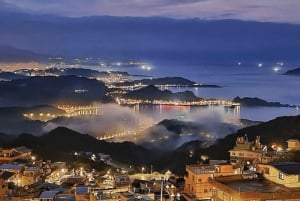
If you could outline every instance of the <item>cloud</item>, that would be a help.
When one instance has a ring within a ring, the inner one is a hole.
[[[297,11],[300,6],[300,0],[263,0],[257,1],[225,0],[146,0],[148,1],[140,0],[42,0],[1,0],[0,5],[4,5],[11,8],[23,10],[25,12],[43,14],[50,14],[76,17],[85,16],[97,16],[101,15],[124,16],[162,16],[180,18],[189,18],[216,19],[234,19],[279,22],[300,23],[300,12]]]
[[[153,120],[146,116],[135,112],[131,109],[127,107],[122,107],[118,105],[114,104],[104,104],[102,108],[101,115],[97,116],[84,116],[73,118],[66,118],[60,119],[54,122],[48,122],[44,128],[44,132],[48,132],[53,129],[57,127],[62,126],[75,130],[81,133],[87,133],[96,136],[102,137],[109,133],[110,135],[113,133],[126,133],[126,131],[131,131],[138,130],[140,125],[146,122],[152,125]]]

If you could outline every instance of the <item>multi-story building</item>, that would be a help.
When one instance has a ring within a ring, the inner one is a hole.
[[[27,159],[25,160],[31,159],[31,150],[27,148],[22,146],[23,147],[19,147],[8,149],[1,149],[0,152],[0,164],[7,164],[12,163],[17,160],[20,159]]]
[[[210,184],[209,180],[212,178],[220,176],[232,175],[234,171],[232,165],[230,164],[212,165],[206,164],[202,164],[204,165],[187,165],[186,168],[185,184],[184,191],[188,193],[189,194],[193,195],[198,199],[200,200],[211,199],[212,195],[213,186]]]
[[[273,163],[265,164],[259,164],[258,169],[262,174],[264,178],[271,181],[284,186],[289,187],[296,187],[300,188],[300,163],[294,162],[271,162]]]
[[[43,177],[43,171],[39,167],[31,166],[33,167],[29,167],[24,170],[23,173],[20,178],[20,186],[24,186],[29,185],[36,183],[40,181],[42,181]]]
[[[295,150],[300,150],[300,141],[296,139],[289,139],[288,141],[287,139],[288,148],[286,149],[294,151]]]
[[[259,135],[258,137],[257,135],[255,142],[249,142],[247,136],[246,134],[245,136],[241,137],[237,137],[236,144],[234,148],[230,150],[229,149],[230,156],[230,160],[231,164],[235,165],[236,168],[240,168],[242,172],[246,170],[251,170],[256,171],[258,163],[259,164],[266,164],[273,161],[278,160],[281,156],[272,150],[273,151],[268,151],[267,146],[261,144]]]
[[[233,176],[217,177],[209,182],[213,187],[213,193],[212,200],[217,201],[261,201],[272,200],[277,201],[281,200],[290,201],[300,201],[300,188],[288,188],[280,184],[275,183],[264,179],[257,179],[255,175],[248,176],[242,175],[235,175]]]

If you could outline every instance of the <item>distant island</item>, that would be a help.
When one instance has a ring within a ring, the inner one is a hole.
[[[193,92],[189,91],[174,93],[168,90],[161,90],[159,89],[155,86],[152,84],[137,90],[131,91],[127,93],[122,97],[132,99],[151,100],[151,101],[156,100],[169,100],[188,101],[197,101],[202,99],[196,96],[195,96]]]
[[[241,98],[238,96],[231,101],[238,103],[242,106],[259,106],[276,107],[296,107],[295,105],[283,104],[279,102],[269,102],[265,100],[255,97],[247,97]]]
[[[220,88],[221,86],[216,85],[204,84],[200,84],[190,80],[180,77],[162,77],[164,78],[146,79],[138,80],[122,82],[123,83],[117,83],[116,86],[126,86],[145,85],[143,86],[151,85],[169,87],[205,87],[216,88]]]
[[[300,67],[298,68],[286,71],[286,72],[282,74],[284,75],[289,75],[300,76]]]

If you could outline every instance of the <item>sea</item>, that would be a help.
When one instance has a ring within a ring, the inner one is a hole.
[[[168,89],[174,92],[180,92],[188,90],[193,92],[196,96],[204,98],[214,98],[230,100],[236,97],[255,97],[263,99],[270,102],[278,102],[291,105],[296,107],[249,107],[241,106],[239,110],[229,111],[227,109],[215,107],[213,109],[208,107],[199,111],[207,115],[211,112],[216,112],[222,116],[225,116],[256,121],[268,121],[277,117],[284,116],[289,116],[300,115],[300,76],[292,76],[282,75],[288,70],[300,67],[294,63],[287,63],[283,61],[264,62],[252,62],[244,63],[240,61],[235,61],[229,64],[211,64],[207,65],[191,63],[190,65],[188,62],[179,64],[169,62],[149,62],[145,64],[148,68],[139,66],[131,67],[123,67],[111,68],[108,70],[116,70],[125,71],[133,75],[144,75],[142,76],[133,76],[132,79],[153,78],[172,76],[179,76],[203,84],[219,85],[221,88],[206,88],[172,87]],[[182,110],[177,107],[172,108],[158,107],[154,107],[150,109],[148,108],[144,110],[150,110],[155,115],[160,114],[159,119],[168,118],[173,118],[182,115]],[[190,109],[184,108],[184,112]],[[198,111],[193,109],[192,111]]]

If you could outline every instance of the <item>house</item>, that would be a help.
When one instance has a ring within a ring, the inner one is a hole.
[[[2,164],[1,166],[0,164],[0,169],[1,171],[5,171],[12,172],[17,174],[22,172],[24,170],[25,166],[24,164]]]
[[[257,136],[255,141],[253,142],[248,141],[248,139],[247,135],[241,137],[237,137],[236,144],[236,145],[233,149],[229,150],[231,164],[235,165],[236,168],[240,168],[241,173],[242,172],[246,170],[251,170],[256,171],[257,167],[257,165],[261,163],[266,164],[270,162],[274,161],[280,158],[282,156],[275,154],[273,153],[275,152],[268,152],[267,146],[261,144],[260,140],[260,136]]]
[[[293,151],[294,150],[300,150],[300,141],[296,139],[289,139],[288,141],[287,139],[288,148],[286,149],[291,150]]]
[[[300,163],[294,162],[271,162],[273,163],[265,164],[260,164],[259,167],[258,171],[260,171],[266,179],[276,183],[279,184],[283,185],[287,187],[300,187]]]
[[[300,192],[299,188],[295,189],[288,188],[279,184],[263,179],[257,179],[254,175],[251,177],[246,177],[246,178],[242,175],[234,175],[230,176],[218,177],[210,180],[210,182],[213,187],[213,193],[212,200],[221,201],[253,201],[276,200],[295,201],[300,200]]]
[[[20,146],[22,147],[18,147],[9,149],[4,149],[0,150],[0,164],[8,164],[12,163],[17,160],[23,159],[26,160],[30,160],[31,158],[31,150],[23,146]]]
[[[7,200],[6,193],[7,195],[8,189],[8,185],[6,181],[2,179],[0,179],[0,200]]]
[[[186,167],[186,171],[185,182],[184,191],[200,200],[203,199],[211,199],[212,195],[213,186],[210,184],[209,179],[212,178],[219,176],[223,176],[230,175],[234,174],[234,170],[232,165],[230,164],[222,164],[216,165],[204,164],[202,164],[197,165],[187,165]]]
[[[7,183],[10,182],[14,182],[12,181],[16,180],[16,173],[12,172],[5,171],[1,173],[0,178],[7,182]]]
[[[43,171],[39,167],[33,166],[32,167],[28,167],[24,170],[20,180],[20,185],[23,186],[30,185],[36,183],[40,181],[42,181],[43,177]]]
[[[76,186],[75,189],[75,197],[76,201],[89,201],[90,199],[90,189],[86,186]]]
[[[130,184],[130,180],[128,174],[118,173],[117,173],[114,175],[115,187],[122,187],[127,186],[127,188]]]

